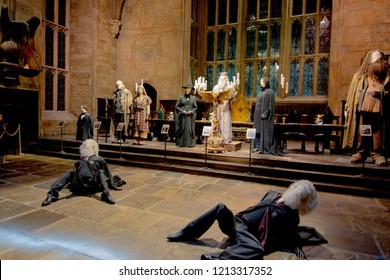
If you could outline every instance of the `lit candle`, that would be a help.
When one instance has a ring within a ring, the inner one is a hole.
[[[285,93],[288,94],[289,87],[289,83],[287,81],[286,84],[286,88]]]

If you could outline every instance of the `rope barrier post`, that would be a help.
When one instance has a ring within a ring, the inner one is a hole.
[[[19,123],[18,127],[19,133],[19,155],[23,155],[21,145],[21,127]]]

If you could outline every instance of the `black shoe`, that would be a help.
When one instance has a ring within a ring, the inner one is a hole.
[[[47,194],[47,198],[42,202],[42,206],[46,206],[58,200],[58,198],[53,196],[52,194]]]
[[[102,193],[101,200],[106,202],[110,204],[115,204],[115,200],[108,194],[104,193]]]
[[[183,230],[180,230],[180,231],[174,234],[171,234],[167,236],[167,238],[168,240],[173,242],[184,241],[188,241],[195,240],[195,238],[187,235]]]
[[[201,256],[201,260],[212,260],[212,258],[210,254],[202,254]]]

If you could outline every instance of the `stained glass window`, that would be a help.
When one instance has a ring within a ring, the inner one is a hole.
[[[327,96],[328,88],[329,68],[329,58],[325,57],[321,58],[318,64],[318,72],[317,79],[318,83],[317,88],[317,95],[322,96]]]
[[[309,18],[306,20],[305,31],[305,35],[306,33],[305,40],[305,54],[314,54],[315,50],[315,39],[316,25],[315,27],[316,22],[314,18]]]
[[[211,30],[207,33],[207,61],[213,61],[214,59],[214,32],[215,31]]]
[[[246,29],[246,57],[249,58],[254,58],[255,50],[255,45],[256,33],[255,35],[256,30],[256,26],[254,25],[249,25]]]
[[[280,53],[280,38],[281,22],[277,21],[279,22],[273,22],[271,25],[271,30],[270,53],[271,57],[279,57]]]
[[[270,65],[270,75],[269,79],[270,83],[270,86],[276,96],[278,95],[278,91],[279,79],[278,80],[279,72],[279,65],[278,61],[272,61]]]
[[[228,58],[229,60],[236,59],[236,53],[237,43],[236,45],[237,39],[237,28],[235,27],[233,27],[229,29],[228,46]]]
[[[249,97],[254,96],[255,96],[254,91],[253,85],[254,79],[254,67],[253,62],[246,62],[245,67],[245,79],[244,88],[245,86],[244,92],[245,96]]]
[[[259,25],[258,36],[258,57],[265,57],[267,56],[267,52],[268,34],[268,25],[266,24],[261,24]]]
[[[266,77],[266,66],[265,61],[260,60],[257,66],[257,70],[256,87],[256,95],[260,92],[261,88],[260,82],[261,78]]]
[[[304,63],[304,79],[303,96],[313,96],[313,88],[314,68],[314,63],[312,59],[307,59]]]
[[[289,91],[289,95],[292,96],[298,96],[299,92],[300,76],[300,65],[299,60],[295,59],[291,61],[290,66],[290,74]]]
[[[298,19],[297,19],[293,21],[291,31],[291,55],[298,55],[300,54],[301,46],[301,36],[302,24],[300,20]]]
[[[225,36],[226,34],[224,29],[220,29],[218,32],[217,50],[217,60],[224,60],[225,58]]]
[[[319,53],[329,53],[330,51],[331,23],[331,19],[326,16],[324,16],[321,20],[320,24],[319,43]]]

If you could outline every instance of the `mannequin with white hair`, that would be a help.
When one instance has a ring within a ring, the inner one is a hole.
[[[117,80],[115,84],[116,89],[113,93],[112,100],[113,98],[113,113],[110,131],[110,136],[113,141],[124,142],[128,134],[128,129],[129,121],[132,109],[133,101],[132,92],[126,88],[124,84],[121,80]],[[119,123],[124,123],[124,128],[121,132],[116,130]]]
[[[104,159],[99,156],[99,147],[97,142],[92,139],[86,139],[80,146],[80,159],[75,164],[75,168],[67,171],[64,175],[53,183],[47,195],[47,198],[42,202],[42,206],[46,206],[59,199],[59,191],[66,187],[75,195],[91,194],[102,191],[101,200],[111,204],[115,204],[115,200],[110,196],[109,189],[120,190],[119,187],[125,184],[125,181],[121,180],[119,176],[115,176],[113,177]]]
[[[294,253],[300,256],[304,254],[301,247],[304,243],[299,234],[300,215],[304,215],[310,213],[315,207],[317,203],[317,193],[313,184],[307,180],[300,180],[290,185],[290,186],[283,194],[275,191],[269,191],[257,204],[246,209],[234,215],[224,204],[220,203],[188,224],[188,225],[178,232],[167,236],[168,240],[174,242],[195,240],[201,237],[213,224],[217,220],[221,231],[227,235],[231,244],[222,252],[202,255],[200,259],[263,259],[264,256],[276,251],[285,251]]]

